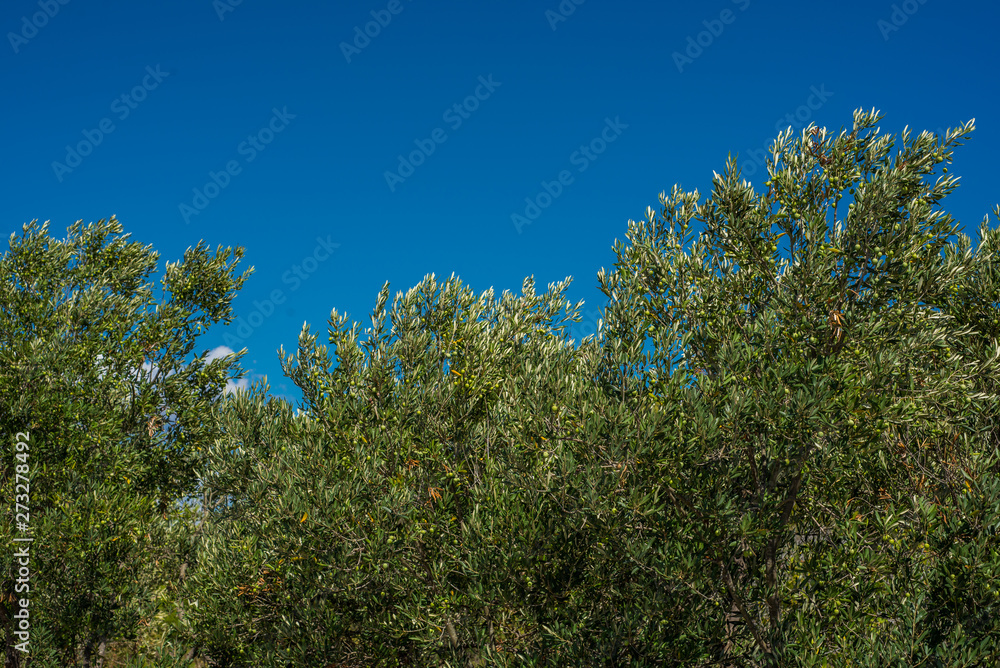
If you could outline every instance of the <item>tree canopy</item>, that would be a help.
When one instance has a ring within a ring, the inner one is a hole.
[[[833,133],[815,126],[777,136],[760,190],[741,177],[738,158],[730,158],[707,199],[676,186],[614,245],[616,266],[597,275],[607,300],[599,333],[575,345],[568,335],[582,305],[565,300],[569,278],[538,294],[530,277],[519,294],[475,293],[458,279],[429,276],[405,294],[380,290],[368,329],[333,310],[325,346],[306,324],[293,352],[279,351],[283,371],[303,392],[299,411],[261,385],[220,399],[227,373],[239,373],[237,359],[182,363],[202,327],[230,318],[229,300],[244,278],[231,274],[241,252],[195,250],[165,278],[173,299],[150,320],[135,318],[151,253],[128,244],[104,255],[117,222],[76,229],[73,253],[29,230],[0,263],[3,329],[0,424],[9,434],[30,427],[47,468],[38,477],[41,532],[51,544],[34,546],[59,589],[38,592],[55,657],[67,663],[104,640],[131,645],[130,666],[241,666],[420,665],[979,666],[1000,663],[998,376],[1000,372],[1000,231],[983,221],[974,244],[942,205],[959,181],[947,173],[954,152],[974,131],[973,121],[944,134],[880,134],[880,113],[855,111],[852,128]],[[86,282],[105,281],[69,306],[53,297],[78,277],[68,258],[87,249]],[[197,479],[202,500],[198,513],[153,503],[191,493]],[[137,373],[148,345],[159,351],[157,380]],[[172,417],[160,432],[148,428],[157,415]],[[126,271],[109,262],[132,252]],[[93,408],[93,387],[105,403]]]

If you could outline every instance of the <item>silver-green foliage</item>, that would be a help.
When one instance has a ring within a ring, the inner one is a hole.
[[[655,468],[643,481],[662,500],[646,533],[664,546],[656,568],[665,575],[653,588],[700,593],[683,633],[701,659],[755,665],[981,665],[996,662],[997,595],[989,580],[995,575],[998,513],[996,407],[998,310],[997,231],[983,224],[975,253],[966,235],[948,243],[958,226],[938,205],[956,185],[956,178],[936,175],[938,164],[951,162],[952,149],[973,127],[971,122],[941,138],[904,132],[898,153],[890,155],[896,139],[873,130],[879,114],[856,112],[853,130],[834,136],[811,125],[796,141],[786,132],[774,144],[765,193],[756,193],[731,160],[707,202],[677,188],[643,224],[632,223],[614,275],[601,281],[624,295],[609,308],[610,369],[636,360],[674,424],[674,433],[656,449]],[[706,229],[685,252],[695,219]],[[653,338],[654,354],[639,356],[645,336]]]
[[[64,239],[51,238],[46,225],[26,224],[21,235],[10,235],[9,250],[0,257],[0,436],[5,444],[0,466],[0,485],[5,521],[0,528],[0,543],[13,546],[15,479],[14,434],[27,433],[30,488],[30,590],[14,597],[14,560],[4,560],[0,620],[8,656],[13,656],[14,599],[28,598],[33,635],[24,665],[70,665],[97,651],[102,642],[134,637],[151,603],[158,558],[173,560],[159,540],[165,533],[164,520],[194,483],[200,447],[218,435],[213,425],[201,419],[218,400],[236,362],[233,358],[205,363],[204,356],[188,361],[196,336],[212,323],[232,318],[229,302],[246,277],[231,274],[242,250],[219,249],[213,256],[203,244],[187,251],[183,262],[168,263],[162,282],[163,300],[155,299],[147,279],[156,266],[158,254],[123,235],[121,224],[114,218],[91,225],[73,224]]]
[[[1000,492],[997,445],[998,311],[997,230],[982,224],[976,249],[940,205],[958,182],[943,171],[972,122],[944,137],[879,134],[876,112],[856,112],[852,129],[835,135],[810,125],[797,139],[784,132],[774,144],[765,193],[742,180],[732,159],[707,200],[677,188],[615,245],[616,267],[597,276],[608,301],[602,335],[574,347],[566,339],[566,318],[576,318],[559,283],[539,297],[528,279],[521,297],[474,295],[458,281],[427,279],[386,308],[388,287],[381,292],[364,342],[345,316],[331,313],[328,349],[305,327],[295,356],[281,355],[285,371],[303,391],[306,414],[255,391],[232,399],[219,413],[223,431],[202,471],[206,488],[218,500],[197,542],[197,564],[186,584],[185,634],[221,664],[321,666],[334,659],[354,665],[988,665],[997,662]]]

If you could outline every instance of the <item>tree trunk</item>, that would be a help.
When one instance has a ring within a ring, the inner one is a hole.
[[[94,645],[92,640],[88,640],[84,647],[83,654],[83,658],[82,662],[83,668],[91,668],[91,658],[93,653]]]
[[[97,668],[104,668],[105,664],[105,660],[107,640],[106,638],[101,638],[98,644],[98,653]]]

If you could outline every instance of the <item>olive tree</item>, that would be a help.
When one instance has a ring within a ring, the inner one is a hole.
[[[268,400],[260,390],[233,397],[219,410],[226,432],[210,453],[204,483],[218,501],[199,547],[201,558],[187,583],[193,601],[185,616],[191,634],[220,665],[269,665],[324,666],[331,656],[354,665],[518,665],[527,662],[559,663],[605,652],[625,656],[637,610],[627,624],[617,603],[633,599],[610,591],[623,577],[614,576],[612,541],[619,510],[628,503],[632,462],[619,428],[635,427],[596,382],[599,346],[590,338],[577,348],[567,338],[567,323],[580,317],[563,296],[568,280],[536,296],[532,279],[525,279],[522,296],[474,295],[455,278],[440,283],[432,275],[386,308],[388,285],[379,295],[366,340],[359,342],[359,328],[334,310],[328,332],[335,357],[305,328],[296,356],[281,355],[286,374],[302,389],[305,411],[295,418],[286,403]]]
[[[947,173],[955,148],[974,128],[972,121],[942,137],[904,130],[901,139],[877,131],[878,113],[858,111],[852,129],[833,134],[812,125],[794,139],[790,128],[773,144],[764,192],[741,178],[737,161],[731,158],[707,200],[676,187],[642,223],[629,222],[628,245],[618,244],[616,271],[599,276],[609,302],[603,373],[623,394],[644,392],[658,401],[673,427],[668,437],[653,444],[652,464],[637,482],[657,497],[642,530],[658,551],[650,586],[692,595],[683,631],[663,638],[686,661],[738,665],[980,665],[997,662],[998,606],[995,586],[998,509],[996,410],[998,295],[997,253],[1000,234],[983,222],[976,251],[956,223],[941,205],[958,181]],[[695,239],[693,222],[705,228]],[[640,354],[649,339],[654,352]]]
[[[30,482],[30,591],[14,597],[13,565],[5,562],[1,616],[8,665],[17,664],[22,654],[13,650],[15,599],[28,598],[32,633],[25,665],[86,665],[100,661],[109,641],[134,638],[141,618],[152,603],[149,570],[161,556],[165,521],[174,515],[177,500],[191,493],[202,449],[219,431],[207,418],[235,369],[238,355],[206,363],[205,354],[189,360],[197,336],[214,323],[231,319],[230,301],[249,273],[232,274],[243,250],[218,249],[213,255],[203,243],[187,251],[182,262],[167,262],[162,280],[163,300],[154,299],[149,278],[159,258],[151,248],[130,240],[114,217],[92,224],[74,223],[63,240],[50,237],[47,224],[26,223],[20,236],[11,234],[9,251],[0,258],[0,433],[6,445],[0,469],[5,516],[14,517],[15,465],[26,465]],[[16,433],[26,434],[29,447],[23,464],[12,457]],[[11,545],[13,527],[6,521],[0,529],[0,540]]]
[[[346,315],[331,313],[326,347],[304,327],[295,356],[281,352],[283,370],[304,392],[301,413],[257,388],[214,407],[220,433],[198,471],[211,503],[193,546],[192,572],[177,596],[191,601],[175,633],[179,641],[198,644],[218,666],[429,665],[988,665],[997,661],[997,525],[1000,520],[997,438],[998,318],[997,230],[981,225],[976,250],[941,204],[958,182],[944,171],[973,123],[940,135],[880,135],[877,112],[856,112],[853,128],[834,135],[819,127],[778,135],[762,193],[742,178],[732,158],[706,201],[677,187],[615,246],[616,268],[597,277],[608,300],[599,334],[576,347],[567,341],[565,323],[579,318],[556,284],[540,297],[528,278],[521,296],[474,295],[458,281],[428,278],[387,307],[388,286],[379,294],[365,341]]]

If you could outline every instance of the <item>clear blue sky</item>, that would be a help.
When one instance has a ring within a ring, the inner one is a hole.
[[[850,125],[854,108],[879,108],[886,114],[882,129],[945,129],[975,117],[978,128],[953,165],[963,184],[948,206],[971,235],[998,200],[995,160],[1000,150],[996,28],[1000,14],[996,3],[913,0],[901,3],[845,0],[802,3],[747,0],[688,3],[575,1],[435,2],[411,0],[336,3],[212,0],[150,3],[70,0],[8,0],[1,11],[0,80],[4,92],[3,239],[32,219],[49,220],[57,237],[75,220],[94,221],[116,214],[135,240],[153,244],[165,262],[199,242],[246,247],[246,264],[257,267],[234,306],[244,320],[277,289],[286,301],[242,340],[250,380],[267,375],[274,393],[297,399],[299,391],[281,375],[276,349],[293,350],[304,320],[323,336],[332,307],[367,326],[376,295],[387,279],[395,296],[434,271],[440,278],[455,273],[475,290],[518,291],[525,276],[534,274],[538,288],[572,275],[569,299],[588,301],[576,339],[592,332],[605,297],[597,289],[596,272],[613,264],[612,242],[674,183],[706,193],[730,150],[741,154],[750,180],[761,184],[763,170],[747,154],[767,147],[780,128],[814,122],[835,129]],[[517,229],[511,219],[565,170],[572,179],[531,224]],[[435,148],[410,174],[397,158],[418,151],[418,142]],[[200,348],[217,349],[234,326],[204,335]],[[578,152],[603,135],[610,140],[599,155]],[[313,270],[304,281],[293,273],[296,266]],[[193,189],[215,197],[200,201]]]

